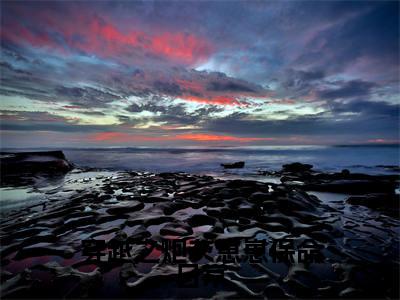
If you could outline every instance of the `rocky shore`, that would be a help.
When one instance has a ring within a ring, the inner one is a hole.
[[[340,173],[327,174],[314,171],[311,165],[291,164],[272,174],[281,177],[281,184],[242,180],[222,180],[211,177],[181,173],[162,173],[114,172],[99,170],[74,169],[66,175],[63,184],[44,192],[47,201],[9,213],[1,219],[1,295],[5,298],[220,298],[399,298],[399,198],[395,191],[398,186],[398,176],[372,176],[344,171]],[[324,260],[317,262],[302,262],[296,254],[293,261],[274,261],[272,248],[275,240],[288,240],[297,246],[311,239]],[[165,244],[166,240],[183,242],[187,251],[179,263],[170,262]],[[99,258],[85,255],[83,240],[105,241],[106,247]],[[265,248],[260,260],[252,262],[245,258],[248,253],[248,241],[265,241]],[[111,259],[114,252],[108,253],[114,244],[130,245],[125,254],[120,248],[118,259]],[[197,287],[180,286],[180,281],[198,278]],[[222,268],[222,275],[206,272],[210,268]],[[226,245],[237,245],[235,253],[226,252]],[[17,184],[16,177],[11,173],[13,180],[5,180],[7,184]],[[180,267],[181,263],[198,267]],[[31,182],[26,177],[20,184]],[[231,255],[226,261],[221,255]]]
[[[352,204],[361,205],[380,210],[384,212],[398,217],[400,212],[400,206],[399,195],[395,192],[399,185],[399,175],[372,175],[356,173],[352,173],[346,169],[336,173],[324,173],[313,170],[313,166],[308,164],[293,163],[291,164],[283,165],[281,170],[277,172],[264,172],[265,175],[279,176],[282,183],[294,187],[300,188],[305,191],[316,191],[337,193],[341,193],[354,196],[348,198],[347,201]]]
[[[42,152],[0,152],[0,161],[1,171],[0,173],[2,185],[25,185],[32,184],[35,176],[41,175],[46,176],[53,177],[62,175],[73,169],[73,165],[68,161],[62,151],[44,151]]]

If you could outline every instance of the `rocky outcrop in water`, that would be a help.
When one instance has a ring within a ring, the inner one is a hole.
[[[300,188],[306,191],[312,191],[336,193],[341,193],[353,196],[348,199],[348,203],[356,205],[362,205],[373,209],[377,209],[386,213],[399,217],[400,209],[400,197],[395,191],[400,185],[400,179],[399,175],[373,175],[357,173],[351,173],[349,170],[345,169],[340,172],[330,173],[321,172],[314,170],[312,165],[308,164],[295,163],[284,165],[280,171],[274,172],[263,172],[262,174],[267,175],[278,176],[283,184],[294,187]]]
[[[222,167],[226,169],[230,169],[243,168],[245,166],[245,162],[241,161],[239,162],[229,163],[221,164]]]
[[[73,166],[66,158],[62,151],[42,151],[38,152],[0,152],[0,163],[2,184],[16,184],[16,185],[29,183],[29,178],[36,175],[53,176],[64,174],[69,171],[72,170]],[[27,180],[23,180],[25,176]]]

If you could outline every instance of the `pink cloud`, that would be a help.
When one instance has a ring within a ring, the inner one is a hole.
[[[76,50],[99,56],[138,62],[141,57],[147,56],[159,57],[171,62],[192,65],[203,62],[213,53],[213,45],[203,37],[183,32],[171,32],[167,29],[161,28],[151,34],[137,29],[128,28],[123,31],[116,26],[114,22],[83,8],[79,9],[74,5],[75,9],[65,11],[66,16],[58,18],[54,11],[28,11],[22,7],[17,8],[18,13],[26,22],[13,21],[6,23],[1,34],[1,38],[18,44],[28,44],[35,47],[54,49],[64,54]],[[56,35],[62,36],[63,43],[56,39]]]

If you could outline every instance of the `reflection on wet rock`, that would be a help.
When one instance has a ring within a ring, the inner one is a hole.
[[[179,284],[196,282],[198,287],[192,287],[188,296],[210,298],[234,296],[239,298],[362,297],[369,295],[391,298],[399,297],[392,283],[398,280],[399,220],[386,214],[381,206],[387,207],[392,200],[387,193],[352,196],[317,191],[306,193],[302,186],[285,182],[281,184],[240,180],[225,181],[211,177],[181,173],[162,173],[108,172],[88,170],[75,170],[69,174],[63,184],[46,191],[49,198],[40,209],[30,208],[12,212],[1,221],[2,293],[3,297],[45,297],[50,295],[62,297],[101,297],[105,291],[112,297],[162,298],[166,296],[178,297],[180,290]],[[306,186],[312,186],[319,177],[326,181],[332,176],[354,176],[346,172],[340,175],[318,175],[308,166],[294,164],[284,167],[283,172],[302,180]],[[104,241],[104,252],[97,258],[96,253],[89,259],[84,253],[83,240]],[[319,262],[304,260],[311,252],[304,247],[312,239],[323,260]],[[171,247],[184,246],[186,252],[176,257],[164,251],[166,246]],[[250,259],[250,253],[261,239],[265,244],[260,257]],[[270,250],[282,240],[290,241],[294,248],[285,248],[290,244],[281,244],[275,252]],[[289,261],[282,260],[282,250],[291,257]]]

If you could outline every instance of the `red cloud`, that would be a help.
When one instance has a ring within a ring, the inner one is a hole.
[[[220,96],[202,97],[199,97],[187,95],[182,97],[184,100],[201,103],[206,104],[228,105],[238,105],[242,104],[234,97]]]
[[[163,34],[153,37],[149,46],[149,49],[154,52],[177,60],[189,63],[204,61],[211,53],[211,45],[206,41],[195,36],[191,34],[179,33],[173,33],[167,32]]]
[[[267,138],[245,137],[239,137],[223,135],[200,134],[181,134],[183,135],[178,135],[177,134],[176,139],[188,140],[197,141],[225,141],[242,142],[263,141],[270,141],[275,139],[273,138]]]
[[[145,91],[154,91],[168,97],[178,97],[184,100],[203,104],[226,105],[247,105],[245,98],[252,97],[265,98],[268,92],[260,86],[219,74],[193,71],[183,72],[169,69],[168,73],[160,74],[159,69],[166,70],[166,68],[158,68],[158,63],[165,62],[175,64],[193,65],[206,61],[214,50],[214,46],[206,38],[185,32],[171,31],[166,28],[155,28],[146,32],[140,28],[140,23],[134,26],[124,26],[112,19],[106,14],[99,15],[82,5],[69,5],[63,11],[46,8],[37,9],[34,5],[29,8],[22,5],[13,8],[14,13],[9,15],[18,16],[18,22],[16,18],[6,17],[1,35],[2,39],[18,44],[27,44],[33,47],[55,49],[65,54],[74,52],[92,54],[104,58],[110,58],[137,66],[143,70],[140,76],[135,76],[132,81],[132,89],[141,89]],[[159,82],[180,86],[180,90],[168,89],[158,89],[152,83]]]
[[[204,104],[227,105],[246,105],[246,97],[264,97],[269,93],[260,86],[255,85],[245,81],[214,73],[191,71],[185,72],[169,69],[168,73],[160,74],[160,70],[168,70],[165,68],[158,68],[158,63],[167,62],[174,64],[194,65],[206,61],[216,48],[206,38],[185,32],[171,31],[166,28],[141,29],[139,24],[125,26],[103,13],[101,16],[83,5],[68,5],[64,11],[47,8],[26,7],[21,5],[13,9],[14,13],[5,17],[1,38],[17,44],[27,44],[33,47],[55,49],[64,54],[77,52],[95,55],[104,58],[109,58],[129,64],[133,64],[143,70],[140,76],[136,76],[132,81],[133,89],[141,89],[145,91],[154,91],[168,97],[178,97],[184,100]],[[156,81],[179,86],[180,92],[173,89],[158,89],[152,84]]]
[[[194,80],[187,80],[177,79],[176,82],[184,92],[183,93],[182,99],[189,101],[206,104],[229,105],[240,105],[241,103],[235,98],[241,95],[240,94],[236,95],[229,96],[223,95],[217,95],[206,91],[206,87],[203,85],[207,84],[201,80],[196,81]],[[196,96],[192,95],[197,94],[204,95],[205,94],[210,96],[202,96],[204,97]],[[228,92],[224,94],[229,94]]]
[[[176,83],[181,87],[181,89],[188,91],[200,93],[204,90],[204,88],[201,82],[192,80],[190,80],[176,79]]]
[[[97,133],[89,137],[89,140],[96,141],[122,141],[126,139],[129,135],[125,133],[117,132],[105,132],[101,133]]]
[[[187,101],[205,104],[248,106],[247,98],[268,99],[270,92],[261,87],[242,80],[226,76],[222,76],[218,73],[214,73],[196,72],[192,71],[184,74],[184,76],[179,77],[180,74],[175,74],[176,77],[171,79],[161,75],[152,73],[150,77],[156,82],[160,82],[173,88],[169,89],[160,89],[158,85],[154,85],[154,88],[167,96],[178,97]],[[146,87],[146,78],[139,79],[135,77],[135,83]]]
[[[122,54],[127,55],[148,53],[154,55],[167,58],[173,61],[188,64],[193,64],[204,60],[210,55],[212,47],[208,41],[190,34],[179,32],[169,32],[160,30],[160,33],[154,35],[135,30],[128,30],[125,32],[120,31],[115,25],[99,17],[93,17],[86,30],[75,32],[76,35],[83,37],[76,42],[72,42],[72,46],[90,53],[95,53],[111,57]]]
[[[169,136],[152,136],[136,135],[127,133],[119,132],[104,132],[100,133],[96,133],[88,137],[90,141],[99,142],[135,142],[152,141],[167,141],[182,140],[202,142],[218,142],[222,141],[235,142],[241,142],[264,141],[271,141],[276,139],[274,138],[268,138],[246,137],[238,137],[226,135],[222,135],[204,134],[200,133],[196,134],[181,134]]]
[[[67,17],[58,18],[53,11],[29,11],[20,7],[17,11],[18,15],[25,20],[24,24],[13,20],[6,22],[0,38],[19,44],[27,43],[35,47],[45,47],[55,49],[64,52],[76,50],[100,56],[131,61],[136,59],[136,63],[144,57],[161,57],[173,62],[191,65],[205,61],[211,55],[213,47],[210,42],[203,38],[191,34],[180,32],[170,32],[165,29],[160,29],[154,34],[132,29],[120,30],[112,21],[75,7],[75,10],[66,11]]]

